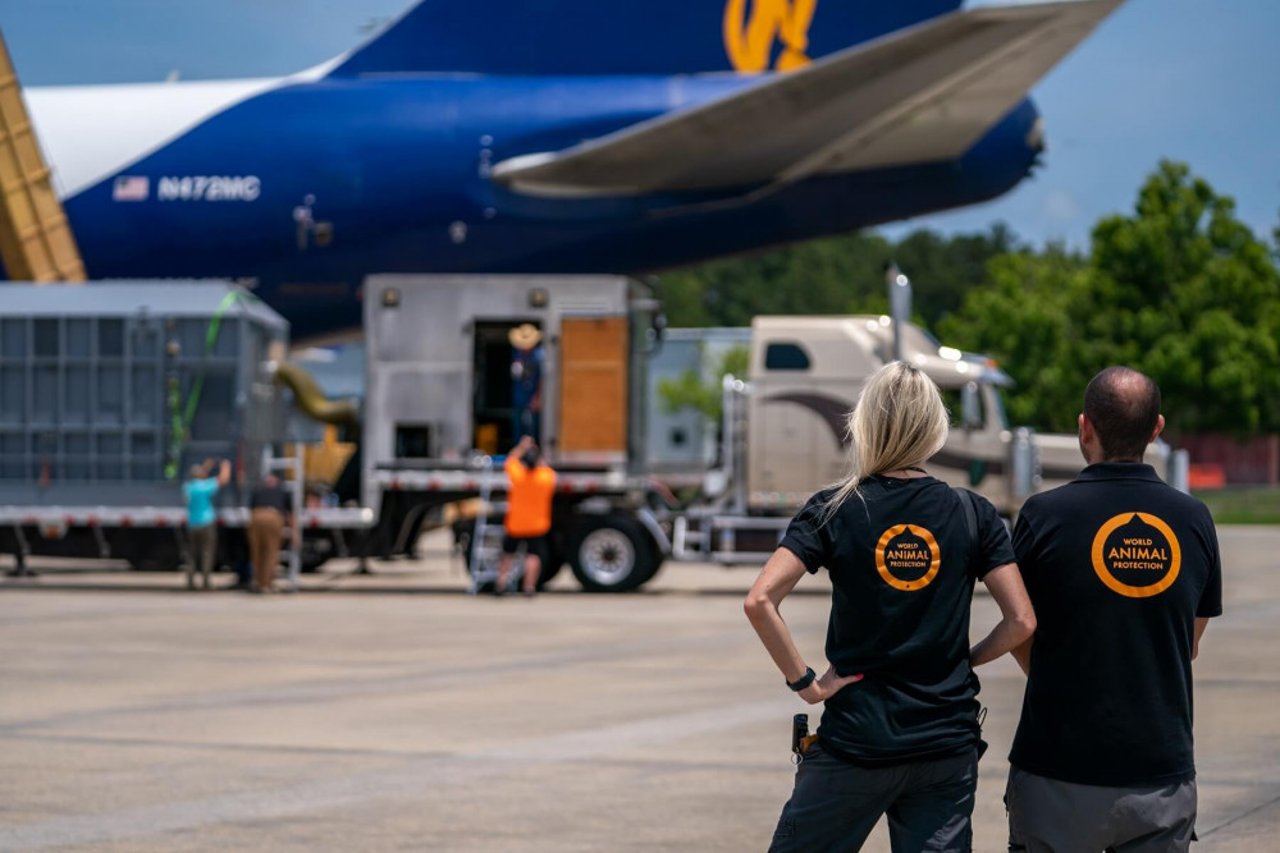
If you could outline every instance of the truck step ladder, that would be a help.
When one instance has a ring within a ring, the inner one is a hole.
[[[305,470],[304,447],[300,442],[294,442],[294,456],[279,457],[268,459],[265,470],[283,475],[291,496],[293,510],[294,528],[290,532],[288,547],[281,551],[287,562],[287,588],[291,591],[298,591],[301,566],[301,552],[302,532],[300,528],[305,497],[304,482]]]
[[[494,476],[481,477],[479,493],[480,509],[476,519],[469,545],[469,573],[468,594],[476,595],[485,584],[492,584],[496,588],[504,529],[502,524],[490,522],[490,516],[506,510],[505,502],[493,502],[491,498]],[[523,559],[513,566],[507,583],[518,583],[523,573]],[[486,455],[478,464],[488,473],[492,473],[499,460]]]
[[[50,170],[45,162],[6,46],[0,34],[0,255],[9,280],[43,282],[63,281],[80,282],[85,280],[86,273],[64,210],[52,185]]]

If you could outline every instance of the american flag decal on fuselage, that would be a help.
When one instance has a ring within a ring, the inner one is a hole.
[[[122,202],[132,202],[145,201],[149,196],[149,178],[145,176],[133,176],[123,175],[117,177],[114,182],[112,195],[113,201]]]

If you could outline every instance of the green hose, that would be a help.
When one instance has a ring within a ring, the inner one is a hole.
[[[185,410],[181,405],[179,385],[176,375],[170,376],[168,383],[167,403],[171,420],[171,440],[170,457],[163,472],[167,480],[177,479],[182,450],[198,407],[204,382],[203,368],[197,375],[186,401]],[[212,316],[206,333],[204,355],[206,359],[212,354],[218,340],[223,315],[237,302],[250,296],[238,290],[231,290],[223,298]]]

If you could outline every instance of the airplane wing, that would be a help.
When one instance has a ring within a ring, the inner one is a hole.
[[[492,177],[515,191],[533,195],[572,197],[610,196],[787,184],[814,174],[953,159],[963,154],[1026,95],[1026,91],[1124,0],[1066,0],[1057,2],[979,8],[954,12],[825,57],[795,72],[780,75],[716,101],[661,116],[563,150],[511,158],[496,165]]]

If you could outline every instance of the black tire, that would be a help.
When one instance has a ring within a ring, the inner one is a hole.
[[[124,555],[133,570],[144,572],[171,572],[182,568],[184,556],[173,531],[161,533],[154,531],[133,531],[127,540],[130,547]]]
[[[332,536],[326,532],[320,532],[309,535],[304,533],[302,540],[300,552],[300,572],[305,573],[313,573],[319,570],[337,551],[336,544]]]
[[[564,537],[554,529],[547,536],[546,540],[547,544],[548,558],[541,567],[537,587],[540,590],[560,573],[567,561],[564,545]]]
[[[637,521],[628,516],[617,513],[599,516],[583,516],[569,538],[569,560],[573,573],[587,592],[626,592],[640,587],[655,575],[661,563],[658,551],[649,535]]]
[[[142,572],[170,572],[182,569],[181,559],[175,555],[171,558],[146,556],[137,556],[127,559],[132,570]]]

